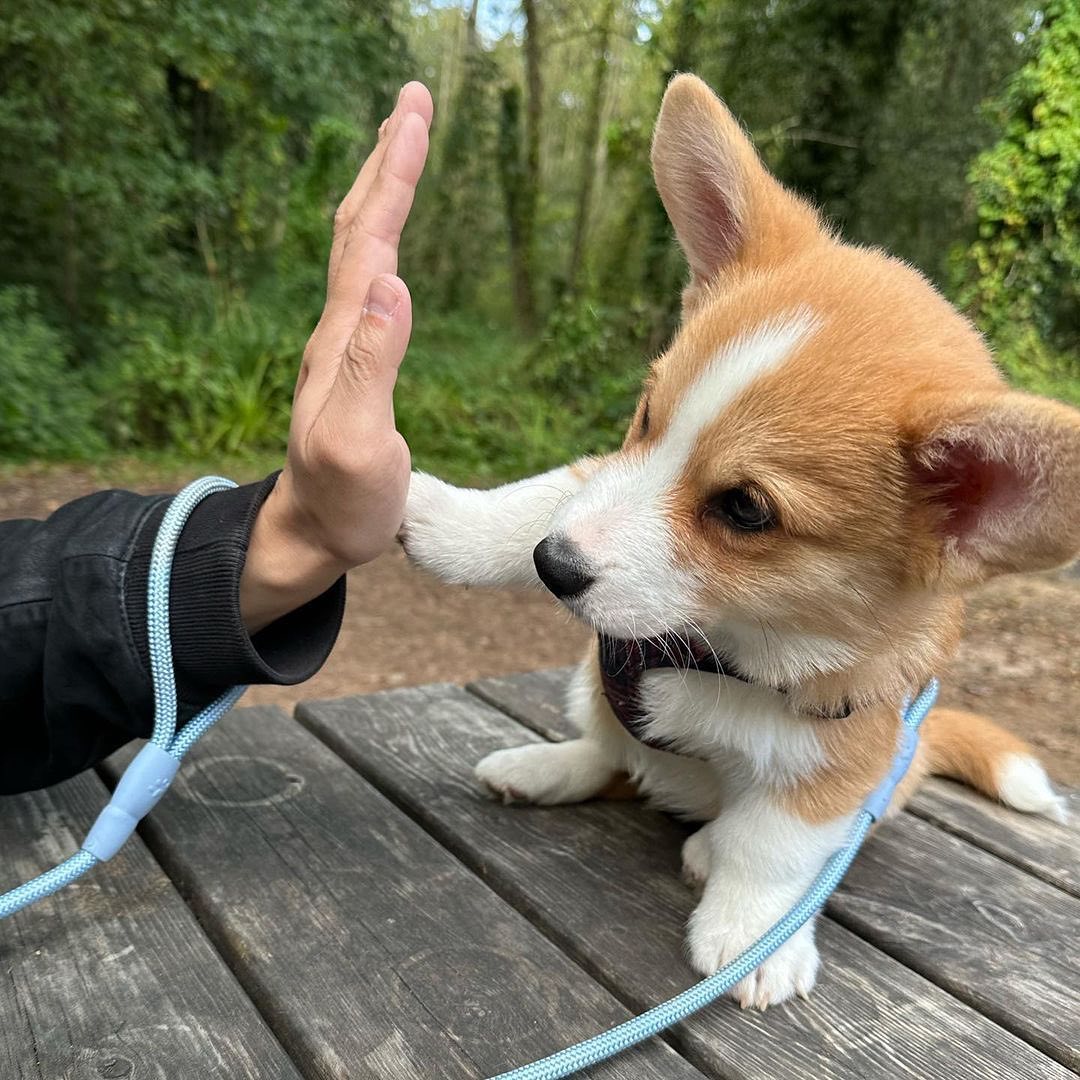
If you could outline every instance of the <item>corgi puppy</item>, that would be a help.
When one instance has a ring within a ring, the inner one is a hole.
[[[685,874],[704,890],[688,926],[689,957],[696,971],[708,975],[743,951],[789,909],[844,839],[864,799],[887,772],[897,744],[902,702],[948,665],[961,631],[962,591],[996,574],[1053,567],[1080,550],[1080,412],[1008,388],[977,331],[915,270],[885,253],[840,242],[809,205],[770,176],[738,123],[701,80],[684,74],[670,82],[656,126],[651,157],[657,187],[690,267],[680,331],[650,370],[622,449],[492,490],[460,490],[421,473],[413,476],[402,540],[411,560],[449,582],[495,586],[544,584],[574,616],[595,628],[600,638],[573,678],[567,706],[583,735],[577,740],[497,751],[478,764],[477,777],[505,800],[557,805],[602,796],[629,781],[656,805],[705,824],[683,847]],[[930,772],[953,777],[1019,810],[1060,818],[1065,810],[1027,744],[980,716],[938,707],[927,718],[916,760],[894,798],[893,813]],[[731,991],[743,1006],[763,1007],[811,991],[819,964],[812,922]]]

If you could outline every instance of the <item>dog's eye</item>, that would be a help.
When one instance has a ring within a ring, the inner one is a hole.
[[[706,514],[739,531],[750,532],[758,532],[767,530],[776,524],[775,514],[761,495],[749,488],[742,486],[727,489],[711,497],[706,504]]]

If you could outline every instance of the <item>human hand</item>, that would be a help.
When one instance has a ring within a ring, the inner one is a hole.
[[[426,158],[433,107],[430,93],[415,81],[403,87],[391,116],[380,127],[378,142],[335,215],[325,308],[306,348],[296,386],[285,467],[255,521],[240,587],[240,605],[245,624],[252,633],[325,591],[346,570],[372,559],[390,545],[402,521],[410,474],[410,453],[394,422],[393,390],[411,331],[411,298],[403,281],[396,276],[399,241]]]

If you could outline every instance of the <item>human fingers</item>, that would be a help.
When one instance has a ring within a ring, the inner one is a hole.
[[[380,166],[388,143],[402,117],[414,113],[422,117],[426,126],[430,128],[433,116],[433,102],[429,91],[422,83],[414,81],[403,85],[391,115],[380,125],[378,143],[360,169],[353,184],[336,211],[334,221],[334,238],[329,263],[328,282],[332,281],[337,269],[345,239],[359,209],[365,200]]]
[[[330,286],[321,329],[331,336],[345,337],[355,327],[355,313],[361,304],[369,283],[378,274],[396,274],[399,240],[414,200],[416,187],[424,167],[428,149],[428,128],[420,114],[405,114],[389,137],[380,166],[345,238],[336,274]]]

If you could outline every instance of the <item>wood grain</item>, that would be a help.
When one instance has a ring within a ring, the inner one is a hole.
[[[492,677],[470,683],[466,687],[469,691],[513,718],[550,741],[559,741],[580,737],[580,732],[566,717],[563,706],[566,687],[574,669],[566,667],[499,677]]]
[[[1075,900],[1080,879],[1080,829],[1075,820],[1065,826],[1001,807],[956,784],[936,780],[926,784],[912,805],[915,816],[904,815],[874,837],[849,876],[849,886],[830,903],[829,912],[889,953],[1072,1068],[1080,1068],[1080,904]],[[477,684],[476,692],[542,733],[559,726],[549,715],[560,705],[568,670],[559,669],[522,677],[523,694],[513,699],[514,677]],[[915,897],[926,918],[918,920],[905,898]],[[857,881],[861,890],[856,904],[853,890]],[[1067,897],[1045,883],[1071,893]]]
[[[239,1080],[298,1080],[300,1076],[160,868],[137,837],[132,839],[120,854],[73,885],[0,923],[0,1075],[6,1080],[141,1080],[182,1080],[213,1075]],[[3,838],[3,888],[33,876],[72,853],[108,796],[102,781],[90,773],[46,791],[0,799],[0,834]]]
[[[486,1077],[625,1019],[627,1011],[494,893],[315,738],[275,708],[238,709],[194,749],[175,788],[146,824],[146,839],[188,896],[200,919],[307,1077],[364,1080]],[[667,1047],[659,1044],[635,1062],[598,1067],[594,1077],[690,1080],[699,1074]]]
[[[829,905],[829,913],[893,956],[1071,1068],[1080,1069],[1080,900],[917,818],[905,814],[870,840]]]
[[[1000,857],[1041,879],[1080,897],[1080,792],[1066,792],[1071,811],[1069,823],[1063,825],[1038,817],[1022,814],[995,803],[952,781],[933,779],[922,786],[909,807],[912,813]]]
[[[516,722],[456,687],[420,687],[345,700],[301,705],[298,718],[420,822],[637,1011],[647,1007],[696,981],[683,959],[683,927],[694,899],[678,878],[679,847],[687,831],[665,817],[633,804],[594,803],[560,808],[506,808],[482,796],[471,777],[473,764],[491,750],[540,740]],[[865,1080],[870,1077],[1028,1080],[1071,1075],[1065,1069],[842,927],[824,920],[819,934],[826,967],[812,999],[759,1014],[741,1012],[729,1002],[718,1003],[672,1032],[671,1041],[696,1065],[713,1076],[759,1080]]]

